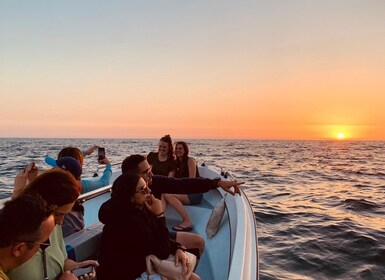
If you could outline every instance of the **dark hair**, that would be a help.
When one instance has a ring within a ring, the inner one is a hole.
[[[182,141],[179,141],[175,143],[175,148],[178,145],[182,145],[184,150],[184,153],[183,158],[188,158],[189,152],[189,148],[186,142]]]
[[[168,144],[169,151],[168,152],[169,159],[170,158],[174,159],[174,152],[172,140],[170,135],[166,135],[164,136],[159,140]]]
[[[79,161],[82,166],[83,164],[84,158],[83,154],[81,150],[75,147],[66,147],[61,150],[58,155],[58,159],[62,158],[63,157],[70,157],[74,158]]]
[[[176,178],[180,178],[183,177],[183,173],[184,175],[187,169],[187,174],[189,174],[188,168],[187,166],[189,150],[187,143],[183,141],[179,141],[175,143],[175,148],[178,144],[183,146],[184,152],[184,153],[181,160],[177,157],[176,158],[177,170],[175,176]]]
[[[146,157],[142,155],[136,154],[130,156],[125,158],[122,163],[121,167],[122,171],[123,174],[129,172],[139,173],[139,170],[138,165],[145,160],[146,160]]]
[[[64,170],[60,168],[54,168],[41,174],[34,179],[26,188],[24,192],[26,194],[39,194],[49,205],[53,205],[60,206],[67,204],[72,203],[77,199],[80,193],[79,188],[79,183],[70,172]]]
[[[6,202],[4,206],[0,211],[0,248],[4,248],[12,245],[18,242],[28,241],[35,242],[40,238],[42,224],[53,212],[53,207],[48,206],[45,200],[40,196],[36,194],[33,195],[25,194]]]
[[[131,198],[136,192],[136,187],[138,182],[141,177],[139,174],[138,174],[130,172],[120,175],[114,182],[112,188],[111,199],[114,204],[122,206],[127,205],[127,204]]]

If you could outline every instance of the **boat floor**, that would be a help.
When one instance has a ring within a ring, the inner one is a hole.
[[[230,248],[229,244],[230,236],[229,224],[223,221],[227,221],[227,214],[225,214],[218,232],[211,240],[207,240],[207,236],[205,230],[213,208],[221,197],[218,193],[215,192],[207,194],[199,205],[184,205],[193,223],[193,229],[191,232],[201,235],[205,240],[205,249],[195,271],[202,279],[227,279],[230,255]],[[178,224],[182,221],[180,216],[173,207],[168,206],[166,212],[166,220],[169,230],[173,232],[172,227]]]

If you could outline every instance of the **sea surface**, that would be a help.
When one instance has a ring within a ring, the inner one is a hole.
[[[384,142],[312,141],[269,141],[247,140],[190,140],[183,139],[190,144],[190,155],[196,158],[199,163],[205,162],[214,169],[228,171],[240,180],[245,181],[244,189],[250,200],[256,216],[259,242],[260,270],[260,279],[385,279],[385,163]],[[49,169],[42,160],[46,154],[55,157],[61,148],[70,145],[86,149],[95,144],[106,148],[107,155],[116,168],[126,156],[136,153],[145,154],[156,149],[158,141],[154,139],[0,139],[0,197],[10,197],[14,176],[29,162],[34,160],[41,169]],[[84,176],[91,176],[98,168],[96,153],[86,158],[83,170]]]

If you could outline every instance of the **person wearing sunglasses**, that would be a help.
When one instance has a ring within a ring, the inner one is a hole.
[[[240,194],[239,186],[245,182],[237,182],[222,180],[218,178],[214,179],[200,178],[176,178],[158,175],[153,175],[150,165],[145,156],[138,154],[134,154],[125,158],[122,163],[121,168],[123,174],[128,173],[132,173],[140,175],[146,182],[151,191],[152,195],[156,198],[160,199],[163,193],[185,194],[203,193],[219,187],[225,191],[233,195],[237,193]],[[186,248],[191,250],[199,258],[203,251],[205,243],[203,238],[197,234],[189,232],[176,232],[174,231],[169,233],[170,237],[175,240]],[[99,212],[99,220],[104,224],[109,218],[109,213],[108,209],[111,202],[109,199],[104,205],[105,211]],[[194,252],[198,248],[198,253]]]
[[[68,258],[62,232],[61,225],[65,216],[72,208],[79,195],[79,183],[70,172],[60,168],[55,168],[42,173],[35,178],[24,190],[20,195],[31,194],[38,194],[50,205],[54,207],[54,219],[56,226],[49,236],[50,246],[36,252],[34,256],[28,261],[16,268],[9,271],[8,276],[10,280],[39,280],[46,279],[50,280],[57,279],[63,280],[72,279],[76,279],[75,275],[71,273],[72,270],[89,265],[98,266],[97,262],[93,260],[89,260],[81,262],[76,262]],[[91,275],[87,275],[84,279],[92,279],[96,276],[94,271]],[[75,161],[75,159],[69,158]]]
[[[171,239],[166,224],[161,200],[154,197],[151,193],[151,191],[144,179],[139,174],[127,173],[118,177],[113,184],[110,202],[108,209],[104,207],[107,202],[101,206],[99,213],[103,215],[103,211],[107,210],[108,212],[102,234],[99,261],[100,265],[98,268],[98,280],[121,279],[125,279],[129,280],[138,278],[147,279],[145,274],[146,268],[146,255],[155,255],[161,259],[165,259],[171,254],[175,255],[175,259],[178,264],[182,266],[184,273],[187,274],[189,264],[189,260],[181,244]],[[189,279],[200,279],[194,272]]]
[[[49,206],[39,195],[22,195],[14,199],[6,202],[4,206],[0,211],[0,279],[5,280],[9,279],[4,273],[21,265],[33,257],[38,250],[43,247],[48,245],[47,240],[54,228],[54,223],[53,208]]]

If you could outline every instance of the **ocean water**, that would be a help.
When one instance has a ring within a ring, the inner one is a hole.
[[[245,181],[244,189],[250,200],[256,216],[260,259],[260,276],[262,280],[267,279],[385,279],[385,163],[384,142],[308,141],[209,140],[186,140],[190,146],[190,154],[197,159],[199,163],[206,162],[214,169],[228,171],[240,180]],[[135,153],[146,154],[157,149],[157,139],[0,139],[0,197],[10,197],[13,180],[18,171],[33,159],[41,169],[49,168],[42,162],[45,155],[56,156],[60,149],[70,145],[85,149],[95,144],[106,147],[107,155],[116,168],[120,168],[119,164],[128,155]],[[90,176],[97,170],[96,153],[86,158],[83,172],[84,176]]]

